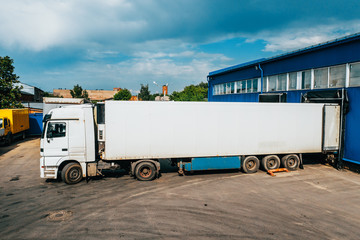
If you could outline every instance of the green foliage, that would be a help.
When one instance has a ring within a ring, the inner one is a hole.
[[[74,98],[82,98],[89,99],[88,96],[88,95],[87,91],[82,89],[82,87],[77,84],[77,86],[76,84],[72,90],[70,90],[71,97],[72,96]]]
[[[170,96],[170,100],[177,101],[207,101],[208,87],[207,83],[201,83],[197,85],[194,85],[186,86],[183,91],[179,92],[174,91]]]
[[[150,101],[155,101],[155,98],[158,96],[162,96],[162,94],[158,93],[154,93],[156,94],[151,94],[150,99]]]
[[[20,91],[21,87],[15,86],[14,85],[15,83],[19,83],[18,79],[20,78],[14,73],[13,59],[7,56],[3,57],[0,56],[0,107],[1,109],[6,108],[19,108],[23,107],[21,104],[20,99],[21,95]]]
[[[131,96],[132,96],[130,91],[127,89],[122,89],[114,95],[114,100],[130,100]]]
[[[138,97],[140,101],[140,99],[144,101],[149,101],[151,97],[151,94],[150,93],[148,84],[146,85],[141,84],[140,94],[139,92]]]
[[[44,92],[43,95],[43,97],[48,97],[57,98],[61,98],[62,96],[61,97],[57,96],[54,96],[52,93],[48,92]]]

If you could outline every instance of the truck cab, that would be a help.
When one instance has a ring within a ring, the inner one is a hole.
[[[40,144],[41,148],[40,169],[41,177],[46,178],[56,179],[60,176],[66,182],[71,184],[79,182],[82,178],[87,176],[87,164],[90,162],[95,162],[95,138],[93,112],[92,105],[82,105],[78,106],[72,106],[61,108],[51,110],[44,118],[44,126]]]
[[[9,133],[11,130],[10,126],[10,122],[8,118],[4,117],[0,118],[0,139],[1,141],[7,143],[5,144],[9,144],[11,141]]]

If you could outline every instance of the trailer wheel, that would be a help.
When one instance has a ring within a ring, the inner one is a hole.
[[[260,163],[259,159],[255,156],[249,156],[245,158],[242,164],[242,168],[245,173],[254,173],[258,171],[260,164]]]
[[[295,154],[289,154],[291,155],[287,155],[283,157],[282,157],[281,161],[283,166],[289,170],[292,171],[296,171],[299,166],[300,161],[299,157]]]
[[[135,173],[136,178],[141,181],[149,181],[153,180],[156,176],[156,171],[155,167],[152,163],[148,162],[141,162],[136,166]]]
[[[268,155],[263,158],[261,163],[262,167],[265,171],[276,169],[280,167],[280,158],[276,155]]]
[[[80,165],[77,163],[73,162],[68,164],[62,169],[61,174],[61,176],[63,180],[66,184],[75,184],[81,181],[83,176],[82,175],[82,169]]]

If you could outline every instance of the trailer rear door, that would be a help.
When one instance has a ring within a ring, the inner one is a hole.
[[[323,151],[332,151],[337,150],[339,149],[339,145],[340,123],[340,106],[338,105],[325,105],[324,108],[324,125],[323,146]]]

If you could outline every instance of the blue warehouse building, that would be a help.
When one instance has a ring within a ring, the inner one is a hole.
[[[322,96],[322,102],[338,102],[345,106],[343,130],[343,150],[340,159],[360,165],[360,58],[360,33],[353,35],[272,57],[257,60],[215,71],[209,73],[208,78],[209,88],[208,101],[235,102],[260,102],[264,101],[300,103],[312,95],[318,98]]]

